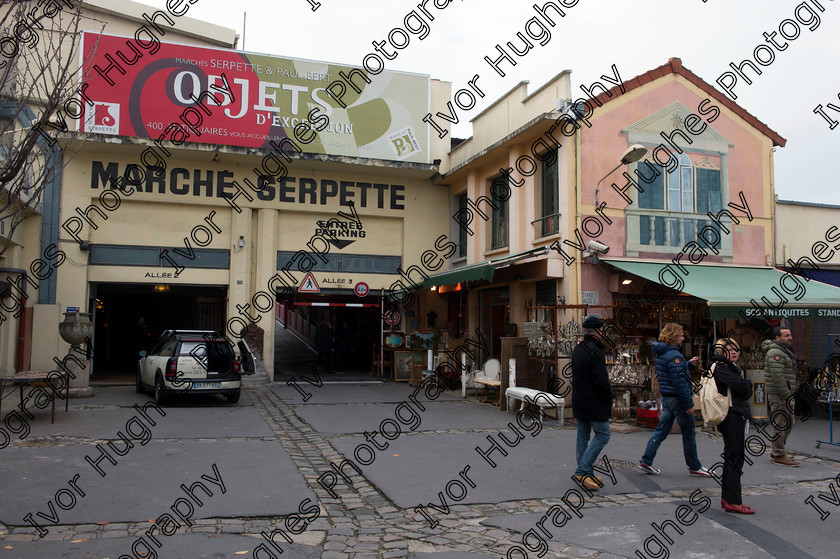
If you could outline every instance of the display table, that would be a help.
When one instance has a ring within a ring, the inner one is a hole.
[[[7,377],[0,378],[0,417],[2,417],[2,400],[8,395],[4,395],[6,384],[19,385],[20,401],[20,407],[22,407],[24,402],[23,391],[25,386],[32,387],[49,387],[52,393],[52,400],[51,423],[54,423],[55,417],[55,400],[59,393],[56,389],[55,382],[55,378],[63,378],[64,382],[65,413],[69,410],[69,387],[70,381],[69,374],[65,372],[45,372],[23,371]],[[14,393],[13,389],[10,394]]]
[[[475,384],[480,384],[484,386],[484,392],[485,398],[481,401],[484,403],[493,403],[498,406],[499,405],[501,390],[501,380],[491,379],[482,379],[480,380],[474,380]],[[490,387],[499,389],[499,398],[495,402],[489,399],[489,391]]]

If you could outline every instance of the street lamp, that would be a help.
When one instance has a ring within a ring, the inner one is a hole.
[[[609,172],[597,183],[595,193],[595,206],[598,206],[598,196],[600,184],[609,177],[612,173],[623,165],[625,165],[639,161],[647,155],[648,151],[645,147],[639,144],[634,144],[627,148],[623,153],[620,159],[620,163],[613,169]]]

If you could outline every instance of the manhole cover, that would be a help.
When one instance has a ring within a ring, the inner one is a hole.
[[[635,469],[637,464],[625,460],[615,459],[609,459],[610,466],[614,469],[623,470]]]

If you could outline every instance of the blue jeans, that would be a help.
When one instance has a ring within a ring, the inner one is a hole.
[[[610,430],[608,421],[602,422],[594,422],[578,418],[576,418],[577,430],[576,456],[577,464],[577,468],[574,475],[579,476],[593,474],[593,465],[599,455],[610,439]],[[594,431],[595,435],[590,444],[590,431]]]
[[[698,458],[695,436],[695,421],[694,414],[686,414],[679,397],[662,396],[662,407],[659,424],[650,439],[641,461],[648,465],[652,465],[658,449],[670,432],[675,418],[679,425],[682,433],[683,448],[685,461],[690,470],[698,470],[703,466]]]

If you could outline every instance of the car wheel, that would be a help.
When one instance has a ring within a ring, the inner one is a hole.
[[[239,401],[241,394],[241,388],[231,391],[226,394],[226,399],[228,403],[235,403]]]
[[[136,377],[136,391],[139,395],[145,392],[145,389],[142,383],[141,375],[141,371],[139,365],[138,365]]]
[[[157,404],[162,405],[168,403],[169,399],[168,391],[166,388],[162,377],[158,376],[156,380],[155,387],[155,399]]]

